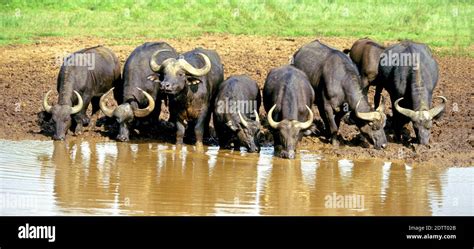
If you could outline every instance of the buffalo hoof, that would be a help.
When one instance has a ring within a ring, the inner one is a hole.
[[[53,140],[58,141],[64,141],[65,140],[65,136],[60,136],[54,135],[53,138]]]
[[[176,145],[183,145],[184,144],[183,139],[184,138],[176,138]]]
[[[78,124],[75,129],[74,134],[75,136],[82,135],[83,133],[83,126],[80,124]]]
[[[333,138],[332,137],[331,142],[334,147],[339,147],[340,143],[338,139],[337,138]]]
[[[382,144],[381,147],[381,149],[385,149],[389,146],[386,144]]]
[[[258,153],[259,151],[259,149],[257,148],[247,148],[247,152],[250,153]]]
[[[294,159],[295,157],[295,151],[281,151],[279,156],[283,158],[290,159]]]
[[[229,150],[234,149],[234,148],[233,144],[229,143],[224,144],[219,145],[222,149],[226,149]]]
[[[204,147],[202,142],[196,142],[195,147],[196,145],[196,151],[198,152],[202,152],[204,151]]]
[[[121,142],[125,142],[129,141],[129,137],[124,135],[120,135],[122,134],[118,135],[116,139]]]

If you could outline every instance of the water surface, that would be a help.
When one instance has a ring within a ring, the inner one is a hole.
[[[286,160],[273,157],[273,148],[263,148],[260,153],[247,153],[243,151],[220,150],[216,147],[206,147],[204,152],[196,152],[194,146],[184,146],[181,150],[170,144],[143,143],[22,141],[12,141],[0,140],[0,215],[338,215],[474,215],[474,168],[453,168],[399,164],[377,160],[327,160],[318,151],[300,150],[296,160]]]

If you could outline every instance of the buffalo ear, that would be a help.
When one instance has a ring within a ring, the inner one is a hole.
[[[231,130],[235,132],[236,130],[237,132],[238,128],[232,121],[228,121],[226,124]]]
[[[187,76],[186,79],[187,84],[190,85],[196,85],[202,83],[202,80],[200,78],[193,76]]]
[[[343,116],[342,121],[349,125],[353,125],[357,122],[355,122],[355,118],[354,116],[355,116],[354,112],[350,111],[352,112],[348,112]]]
[[[147,79],[153,82],[154,83],[160,83],[161,81],[159,75],[160,74],[155,73],[153,74],[151,74],[147,76]]]
[[[45,111],[42,111],[37,114],[38,116],[38,118],[39,120],[47,122],[51,120],[52,116],[52,114]]]

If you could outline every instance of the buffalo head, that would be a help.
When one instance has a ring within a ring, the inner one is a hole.
[[[308,128],[312,125],[314,116],[311,108],[306,105],[306,107],[309,112],[309,117],[307,121],[303,122],[296,120],[289,120],[285,119],[279,122],[274,121],[272,117],[273,112],[276,107],[274,104],[267,114],[267,119],[270,126],[278,131],[278,138],[281,143],[283,147],[280,152],[280,157],[292,159],[295,158],[296,145],[300,137],[300,131]]]
[[[189,63],[181,55],[178,59],[174,58],[169,58],[164,61],[161,65],[157,63],[156,57],[157,59],[160,52],[170,51],[169,50],[163,49],[155,52],[152,56],[150,62],[150,68],[155,72],[160,72],[164,75],[163,80],[161,83],[161,89],[165,92],[169,94],[176,94],[182,91],[186,86],[186,85],[197,84],[201,82],[200,76],[204,76],[209,72],[211,68],[211,64],[210,59],[206,55],[202,53],[197,54],[204,60],[205,64],[202,68],[196,68]]]
[[[258,141],[257,137],[259,132],[260,132],[261,126],[259,117],[258,112],[254,109],[255,120],[248,119],[244,116],[238,110],[239,120],[239,124],[233,124],[232,121],[226,123],[227,126],[236,133],[238,138],[241,145],[247,148],[248,152],[258,152],[259,150],[258,145]]]
[[[81,96],[78,92],[74,90],[78,100],[78,104],[74,106],[66,105],[55,104],[53,107],[48,104],[48,97],[51,92],[51,90],[45,94],[43,101],[43,107],[45,111],[52,114],[52,118],[55,123],[55,132],[53,136],[53,140],[64,140],[67,131],[71,125],[71,115],[75,114],[81,111],[83,107],[83,100]]]
[[[386,122],[386,116],[384,112],[385,104],[385,100],[383,96],[380,104],[376,111],[366,112],[362,112],[358,111],[362,99],[360,99],[356,106],[355,115],[360,120],[356,123],[362,135],[368,139],[374,146],[374,148],[379,149],[387,147],[387,140],[384,129]]]
[[[431,109],[429,109],[427,104],[423,101],[418,111],[411,110],[406,108],[400,107],[399,102],[404,98],[402,97],[395,101],[394,105],[396,110],[403,115],[411,119],[416,135],[417,139],[420,144],[429,144],[430,132],[432,125],[432,120],[436,117],[445,109],[445,105],[447,101],[446,97],[440,96],[436,96],[444,101],[442,104]]]
[[[136,117],[145,117],[149,115],[153,111],[155,107],[155,102],[152,96],[148,93],[140,88],[136,88],[146,97],[148,102],[148,106],[142,109],[136,108],[129,103],[124,103],[120,105],[115,108],[109,108],[106,104],[106,98],[109,94],[113,92],[114,88],[111,89],[100,98],[100,107],[102,111],[106,116],[110,117],[114,117],[121,126],[120,133],[117,137],[118,140],[123,141],[127,141],[129,136],[128,135],[128,129],[124,129],[124,125],[132,121]]]

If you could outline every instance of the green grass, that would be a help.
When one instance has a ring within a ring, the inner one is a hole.
[[[40,0],[34,1],[22,0],[0,1],[0,44],[10,44],[34,42],[42,37],[56,36],[61,37],[94,36],[108,38],[160,37],[167,38],[198,36],[204,33],[223,33],[268,36],[303,36],[370,37],[379,41],[389,40],[410,39],[426,43],[435,48],[452,48],[453,53],[472,53],[473,31],[473,14],[474,4],[473,0],[461,1],[437,1],[433,0],[419,1],[402,0],[398,1],[338,1],[334,0],[324,1],[287,0],[277,1],[253,1],[249,0],[207,1],[190,0],[186,1],[132,0],[105,1],[93,0],[63,1]]]

